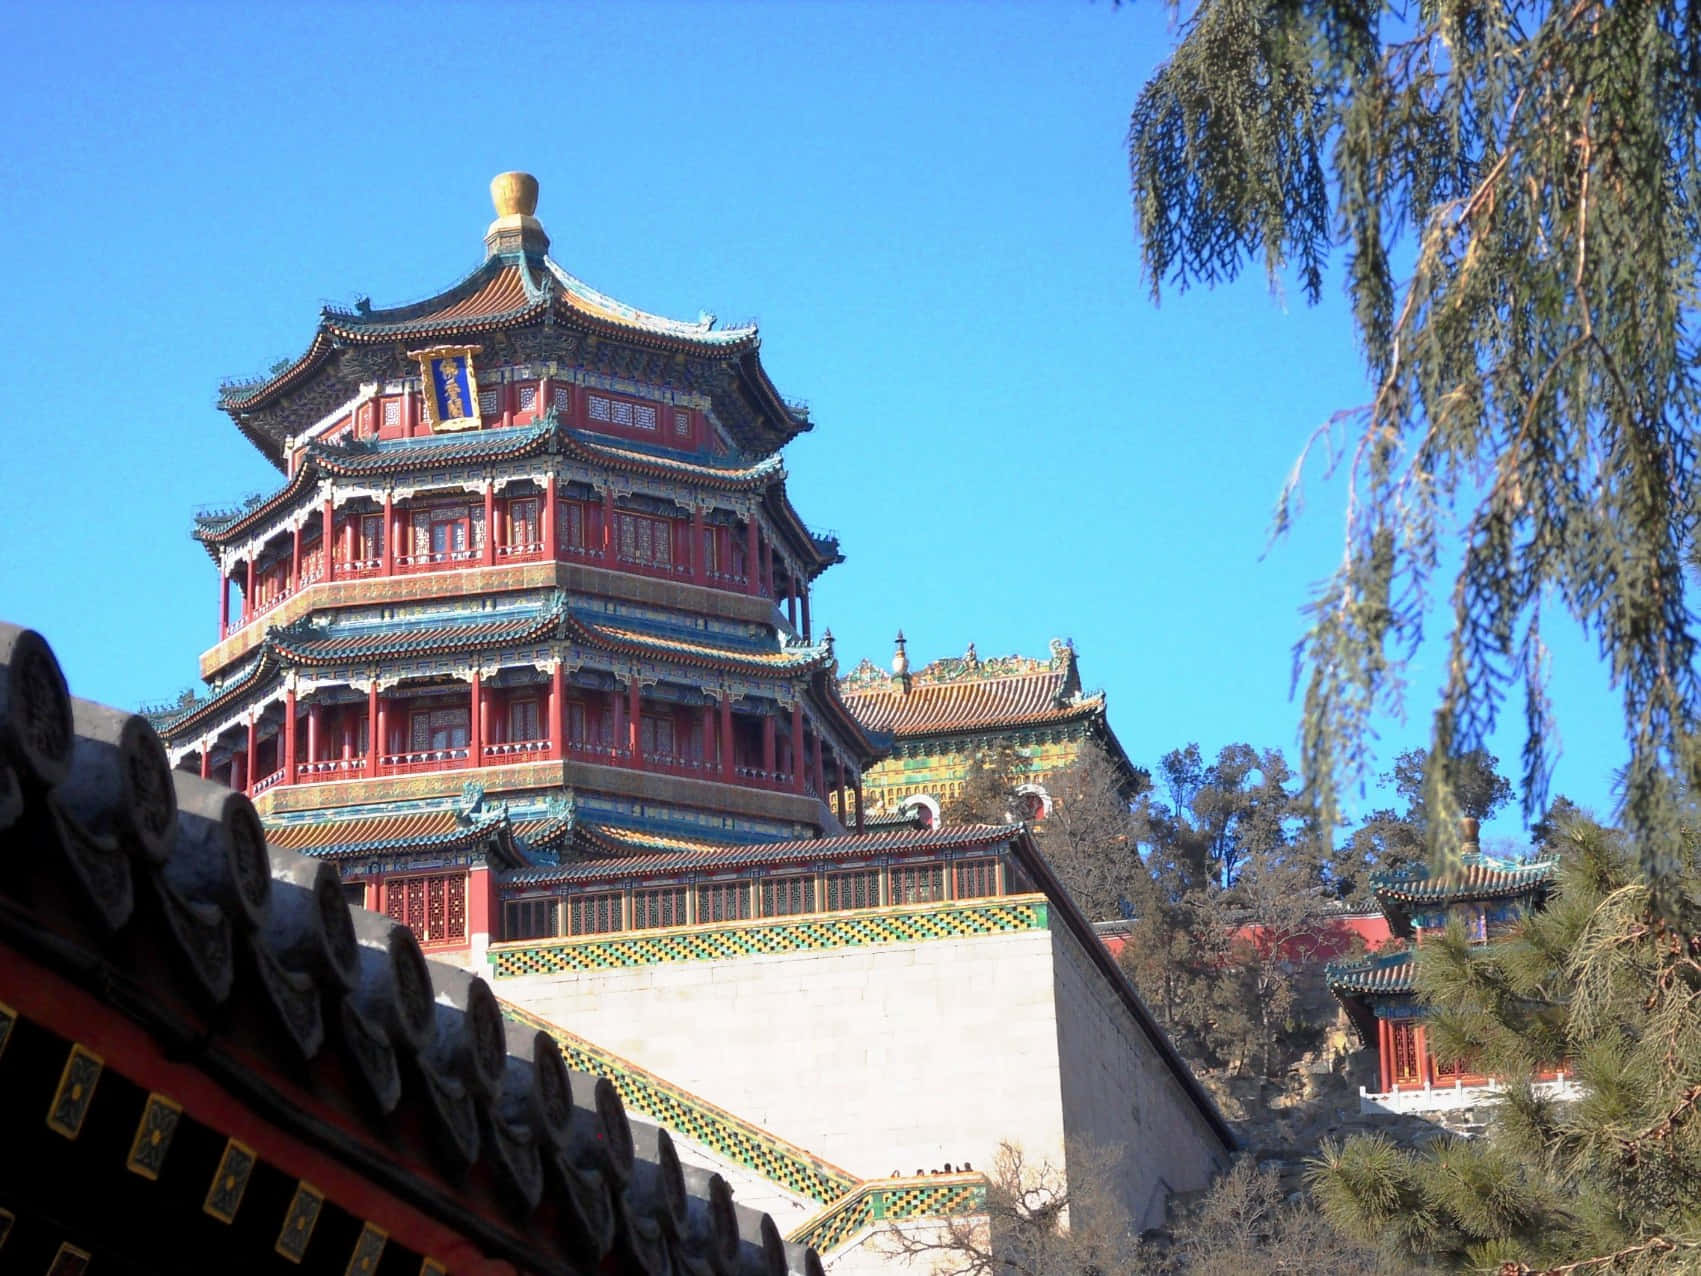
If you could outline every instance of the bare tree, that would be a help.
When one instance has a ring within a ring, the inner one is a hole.
[[[984,1216],[951,1219],[933,1231],[889,1227],[883,1238],[885,1251],[937,1276],[1115,1276],[1143,1271],[1141,1246],[1132,1223],[1115,1190],[1120,1155],[1072,1142],[1067,1155],[1071,1175],[1049,1161],[1031,1164],[1018,1144],[1003,1142],[994,1158]]]
[[[1070,765],[1050,778],[1052,804],[1048,817],[1035,826],[1036,839],[1045,857],[1078,905],[1093,921],[1120,917],[1125,902],[1138,910],[1150,888],[1150,876],[1139,855],[1140,822],[1132,804],[1150,784],[1142,771],[1131,776],[1095,744],[1086,744]]]

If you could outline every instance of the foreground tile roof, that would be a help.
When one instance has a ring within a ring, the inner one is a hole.
[[[253,805],[241,794],[170,769],[158,738],[142,717],[71,699],[51,648],[34,632],[0,624],[0,855],[13,869],[0,885],[0,951],[94,996],[99,1015],[119,1018],[178,1057],[184,1086],[203,1077],[243,1111],[250,1158],[267,1159],[273,1147],[308,1148],[337,1162],[337,1170],[453,1231],[476,1257],[548,1276],[709,1271],[728,1276],[819,1276],[819,1256],[783,1241],[771,1218],[736,1206],[723,1179],[684,1171],[666,1130],[629,1119],[612,1083],[569,1070],[549,1034],[508,1028],[485,980],[425,960],[411,930],[346,903],[335,866],[266,843]],[[130,1064],[125,1033],[109,1033],[94,1066],[121,1078]],[[7,1025],[52,1012],[52,1002],[20,983]],[[46,1167],[46,1185],[72,1208],[77,1192]],[[142,974],[135,967],[137,953],[166,955]],[[411,1238],[397,1234],[397,1259]]]
[[[582,883],[749,866],[823,863],[889,855],[911,855],[980,849],[998,851],[1022,834],[1021,825],[955,825],[936,830],[904,828],[828,837],[732,845],[582,823],[574,831],[573,848],[580,858],[554,867],[520,868],[504,875],[503,882],[514,885],[553,885]]]
[[[357,811],[321,813],[318,818],[268,825],[267,838],[270,845],[308,856],[334,858],[393,850],[437,851],[470,848],[496,837],[501,842],[512,831],[507,816],[500,812],[483,812],[470,816],[455,808],[366,812]]]

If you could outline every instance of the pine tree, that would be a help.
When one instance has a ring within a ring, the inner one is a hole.
[[[1432,602],[1444,597],[1452,621],[1446,680],[1432,728],[1433,826],[1448,837],[1458,824],[1450,767],[1484,742],[1509,693],[1521,693],[1526,723],[1523,788],[1527,815],[1543,808],[1553,732],[1545,688],[1544,611],[1562,607],[1597,640],[1622,701],[1631,757],[1625,784],[1627,820],[1651,872],[1675,866],[1681,852],[1678,793],[1701,786],[1701,688],[1687,570],[1701,498],[1696,443],[1701,367],[1695,315],[1701,241],[1701,5],[1674,0],[1382,4],[1339,0],[1199,0],[1185,13],[1178,47],[1138,96],[1129,132],[1133,203],[1151,288],[1226,281],[1257,261],[1276,283],[1292,273],[1310,301],[1319,298],[1331,254],[1339,248],[1373,397],[1320,429],[1317,444],[1348,473],[1344,562],[1313,598],[1296,665],[1306,684],[1302,766],[1329,827],[1341,777],[1363,777],[1371,761],[1373,715],[1399,707],[1402,672]],[[1278,533],[1294,514],[1303,457],[1277,510]]]
[[[1526,917],[1515,935],[1474,949],[1457,928],[1418,948],[1415,980],[1431,1012],[1431,1039],[1439,1058],[1465,1061],[1510,1082],[1485,1139],[1445,1141],[1426,1153],[1403,1150],[1377,1136],[1326,1146],[1314,1166],[1313,1189],[1327,1215],[1346,1231],[1411,1263],[1519,1274],[1693,1271],[1701,1267],[1701,879],[1696,837],[1666,880],[1662,900],[1623,835],[1577,819],[1553,840],[1561,852],[1556,887],[1545,909]],[[1584,1097],[1566,1105],[1538,1095],[1528,1083],[1536,1067],[1562,1060],[1581,1085]]]

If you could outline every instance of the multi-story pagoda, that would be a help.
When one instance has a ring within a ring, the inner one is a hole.
[[[477,949],[498,928],[501,872],[552,859],[569,844],[672,835],[717,842],[791,841],[842,832],[874,747],[836,693],[831,634],[812,635],[809,586],[840,554],[835,540],[810,533],[787,497],[780,448],[811,425],[805,411],[782,400],[762,367],[756,328],[663,320],[597,293],[550,260],[530,176],[505,173],[491,185],[497,208],[482,266],[441,294],[399,309],[324,310],[307,352],[264,382],[226,386],[220,406],[285,478],[270,496],[196,521],[195,534],[218,565],[218,644],[200,659],[209,694],[162,724],[176,764],[251,794],[276,845],[336,858],[367,904],[409,922],[428,944]]]
[[[1424,1023],[1425,1010],[1413,986],[1415,948],[1456,921],[1475,944],[1486,945],[1512,931],[1529,911],[1543,907],[1557,867],[1552,860],[1516,863],[1496,859],[1479,850],[1477,821],[1465,820],[1465,848],[1457,864],[1439,873],[1420,863],[1371,877],[1373,892],[1399,946],[1361,958],[1329,964],[1326,979],[1364,1043],[1377,1052],[1379,1093],[1364,1096],[1367,1109],[1410,1111],[1460,1105],[1460,1092],[1494,1086],[1494,1079],[1469,1066],[1438,1059],[1430,1048]],[[1558,1082],[1563,1075],[1557,1068],[1538,1073],[1538,1081]]]
[[[659,320],[592,291],[548,259],[530,177],[504,176],[484,266],[445,293],[402,310],[326,312],[306,354],[263,384],[227,388],[224,408],[286,477],[274,496],[196,525],[219,570],[220,643],[201,662],[211,694],[161,720],[177,765],[249,791],[274,848],[334,861],[363,903],[406,923],[435,954],[485,972],[509,1016],[551,1034],[571,1064],[604,1076],[627,1106],[670,1130],[685,1163],[716,1171],[845,1276],[906,1266],[881,1250],[880,1232],[981,1214],[997,1146],[1009,1138],[1062,1168],[1085,1140],[1128,1150],[1114,1190],[1142,1227],[1161,1219],[1170,1193],[1202,1189],[1233,1147],[1231,1132],[1019,824],[866,827],[863,776],[880,751],[840,694],[829,633],[813,638],[808,589],[839,548],[808,531],[788,502],[778,450],[810,423],[777,395],[758,362],[756,331]],[[1063,651],[1048,678],[1046,730],[1085,734],[1104,717]]]
[[[905,636],[898,632],[891,674],[865,659],[838,682],[844,701],[866,729],[893,737],[891,752],[863,775],[870,813],[886,816],[909,812],[928,825],[938,821],[942,804],[960,795],[963,780],[976,757],[1008,744],[1021,759],[1026,775],[1018,790],[1024,807],[1013,816],[1042,820],[1051,807],[1048,779],[1074,762],[1085,745],[1096,744],[1133,785],[1136,773],[1108,722],[1104,693],[1084,691],[1073,644],[1053,639],[1048,658],[1003,657],[980,659],[971,643],[963,657],[936,660],[911,673]]]

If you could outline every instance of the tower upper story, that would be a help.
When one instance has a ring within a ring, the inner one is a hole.
[[[804,410],[781,399],[760,363],[756,328],[671,320],[625,305],[577,280],[549,257],[530,176],[508,172],[491,184],[496,208],[481,266],[441,293],[403,308],[324,309],[307,351],[260,382],[224,386],[220,406],[284,477],[269,495],[197,517],[194,533],[218,566],[218,642],[200,658],[209,693],[162,722],[176,761],[263,796],[268,815],[451,795],[457,770],[482,767],[481,787],[540,798],[548,790],[619,794],[625,812],[666,812],[729,835],[787,837],[843,827],[856,778],[878,752],[838,696],[830,633],[816,638],[809,605],[812,580],[841,558],[835,538],[812,533],[789,501],[780,448],[811,425]]]

